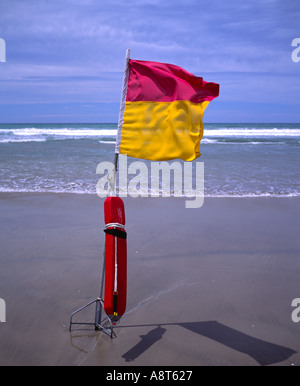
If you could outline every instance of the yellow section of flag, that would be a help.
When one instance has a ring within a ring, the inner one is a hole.
[[[191,161],[200,156],[200,144],[203,134],[203,125],[202,120],[205,109],[210,101],[205,101],[201,103],[193,103],[189,101],[157,102],[143,102],[126,102],[121,141],[120,148],[120,153],[133,157],[157,161],[169,160],[178,158],[187,161]]]

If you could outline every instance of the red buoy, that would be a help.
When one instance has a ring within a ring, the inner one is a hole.
[[[104,203],[104,209],[106,230],[104,230],[106,234],[105,239],[105,277],[104,308],[107,315],[112,320],[113,324],[117,323],[125,312],[126,308],[127,286],[127,234],[125,230],[125,213],[124,204],[121,198],[117,197],[107,197]]]

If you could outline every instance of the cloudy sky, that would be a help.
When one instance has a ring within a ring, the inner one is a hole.
[[[13,122],[35,123],[40,122],[117,122],[126,49],[130,47],[132,59],[159,61],[178,65],[208,81],[220,83],[221,87],[220,97],[212,102],[206,112],[205,122],[300,122],[300,62],[292,62],[292,40],[300,37],[300,2],[296,0],[253,0],[243,2],[239,0],[74,0],[0,0],[0,37],[6,41],[6,63],[0,63],[0,123]]]

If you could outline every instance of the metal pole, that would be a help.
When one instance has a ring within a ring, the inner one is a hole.
[[[115,169],[115,172],[119,171],[118,170],[118,161],[119,155],[117,152],[115,155],[114,165]]]
[[[100,289],[100,297],[96,299],[96,304],[95,323],[95,329],[98,330],[98,326],[101,325],[102,315],[102,307],[101,300],[103,300],[104,289],[105,275],[105,248],[104,246],[103,257],[103,262],[102,275]]]
[[[124,116],[126,101],[126,97],[128,85],[129,73],[130,48],[129,50],[128,48],[126,52],[125,65],[123,79],[123,85],[122,89],[120,107],[118,125],[116,141],[115,152],[117,154],[119,154],[120,150],[121,137],[123,124]]]
[[[96,301],[96,305],[95,322],[95,330],[99,330],[99,326],[101,325],[101,318],[102,314],[101,309],[102,311],[102,307],[101,303],[100,298],[97,298]]]

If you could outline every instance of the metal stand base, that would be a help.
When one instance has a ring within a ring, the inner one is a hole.
[[[112,339],[116,337],[116,335],[113,330],[113,325],[109,317],[107,316],[102,320],[101,321],[102,307],[104,310],[104,305],[103,300],[102,298],[98,298],[73,312],[70,318],[70,325],[69,329],[71,332],[72,328],[72,325],[92,325],[94,326],[96,331],[102,331],[108,335]],[[82,322],[73,322],[73,316],[94,304],[95,302],[96,304],[95,322],[94,323]]]

